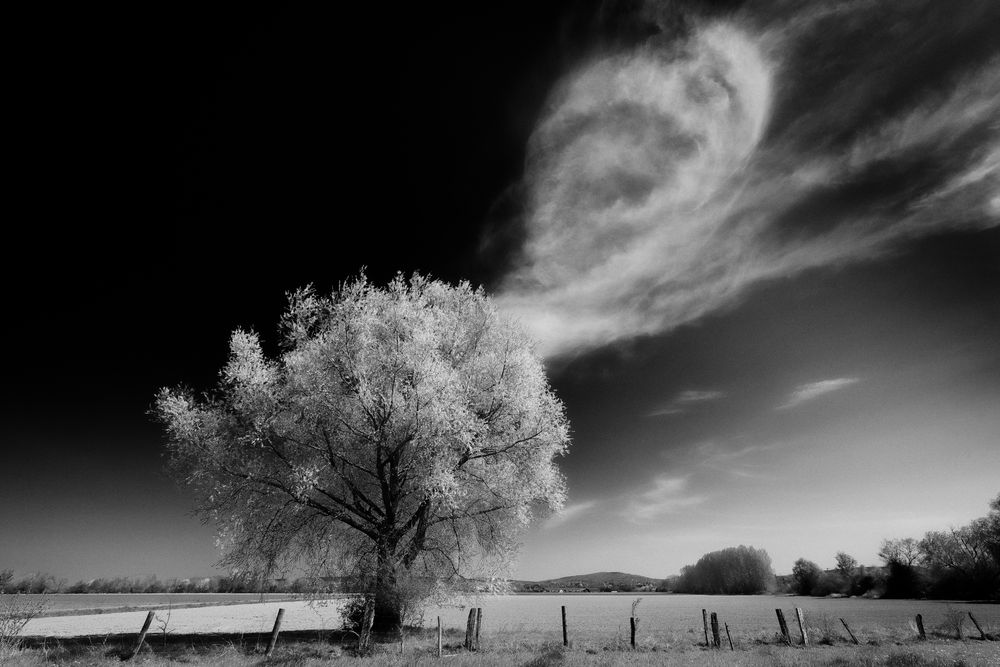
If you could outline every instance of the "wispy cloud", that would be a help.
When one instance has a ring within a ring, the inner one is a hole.
[[[803,384],[795,388],[788,398],[783,404],[779,405],[776,409],[782,410],[792,408],[811,400],[859,382],[859,378],[836,378]]]
[[[554,94],[530,141],[526,189],[525,240],[517,266],[507,277],[497,298],[502,308],[522,320],[548,356],[564,355],[631,338],[667,331],[733,303],[752,285],[812,268],[875,257],[901,240],[952,228],[986,228],[1000,223],[1000,65],[998,58],[975,67],[949,63],[951,80],[900,91],[896,105],[884,103],[884,91],[896,68],[905,68],[912,45],[910,37],[865,44],[881,67],[871,68],[854,52],[822,96],[816,76],[831,76],[823,58],[852,40],[839,40],[835,30],[908,21],[915,6],[850,3],[831,13],[809,14],[756,33],[744,28],[734,19],[697,28],[682,48],[649,46],[597,61],[568,77]],[[825,47],[810,62],[800,45],[822,36]],[[850,13],[866,11],[887,13],[877,21],[854,20]],[[963,23],[944,33],[954,40],[975,27]],[[921,80],[900,69],[899,81]],[[991,12],[989,3],[978,3],[979,14]]]
[[[655,478],[640,492],[628,496],[628,500],[621,513],[628,520],[634,522],[640,522],[701,504],[707,500],[707,496],[688,492],[688,477],[674,477],[662,475]]]
[[[728,474],[734,477],[756,480],[775,480],[773,473],[774,467],[771,453],[786,447],[787,443],[776,441],[766,443],[740,446],[731,446],[713,441],[707,441],[696,447],[700,466],[707,469]]]
[[[681,392],[676,396],[666,405],[647,414],[648,417],[668,416],[686,412],[690,405],[718,400],[726,396],[725,392],[714,390],[686,390]]]

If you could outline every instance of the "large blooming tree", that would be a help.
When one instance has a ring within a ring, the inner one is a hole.
[[[553,393],[533,346],[516,323],[503,317],[482,290],[416,276],[378,288],[362,276],[325,297],[308,288],[292,294],[281,322],[282,351],[275,359],[266,357],[257,334],[238,330],[231,337],[229,358],[214,394],[200,399],[185,389],[162,389],[156,399],[156,412],[168,432],[171,469],[197,492],[199,513],[218,524],[224,565],[243,572],[271,572],[291,564],[359,571],[375,599],[375,629],[390,629],[400,623],[401,580],[451,582],[511,562],[520,532],[540,513],[561,508],[565,497],[564,481],[554,461],[568,450],[569,430],[562,403]]]

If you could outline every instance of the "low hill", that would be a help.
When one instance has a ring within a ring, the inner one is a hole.
[[[556,592],[562,590],[567,592],[632,591],[651,591],[661,584],[662,579],[620,572],[598,572],[588,574],[576,575],[537,581],[516,580],[512,582],[516,591],[529,592]]]

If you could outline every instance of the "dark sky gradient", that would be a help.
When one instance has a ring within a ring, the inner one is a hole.
[[[1000,118],[1000,8],[987,0],[945,9],[935,2],[814,4],[795,2],[582,2],[441,4],[260,13],[82,12],[18,16],[19,54],[10,99],[13,176],[3,265],[5,374],[0,417],[0,566],[76,579],[123,574],[194,575],[214,571],[213,531],[188,515],[192,500],[163,473],[162,435],[146,414],[157,388],[182,383],[208,390],[225,360],[231,330],[253,327],[271,348],[286,292],[311,282],[325,290],[363,269],[379,283],[401,270],[484,284],[543,338],[552,380],[569,411],[575,443],[563,463],[571,492],[567,512],[526,535],[519,577],[543,577],[612,569],[664,577],[712,549],[744,543],[768,549],[781,572],[801,555],[831,567],[837,549],[874,564],[879,541],[959,524],[983,514],[1000,487]],[[726,90],[725,124],[685,128],[677,108],[707,109],[713,90]],[[708,194],[688,195],[682,176],[706,165],[737,165]],[[722,142],[718,161],[693,162],[729,124],[758,134],[732,162],[723,149],[740,144],[740,132]],[[681,100],[644,98],[650,81],[689,75]],[[595,105],[608,81],[641,82]],[[752,55],[747,66],[725,65],[730,44]],[[555,311],[559,327],[539,316]]]

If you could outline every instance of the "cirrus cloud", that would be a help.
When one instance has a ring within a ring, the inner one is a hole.
[[[988,45],[981,22],[1000,15],[994,4],[974,2],[964,12],[940,15],[938,26],[928,27],[912,20],[928,7],[915,0],[886,7],[848,1],[820,11],[803,4],[791,19],[769,23],[738,14],[726,20],[702,23],[679,45],[654,42],[590,63],[560,83],[531,138],[524,184],[526,195],[525,240],[516,264],[502,283],[498,303],[525,324],[548,357],[562,356],[636,337],[664,332],[735,303],[753,285],[809,269],[874,258],[905,240],[944,230],[988,228],[1000,224],[1000,47]],[[918,78],[909,57],[939,63],[934,76]],[[954,46],[965,41],[977,47],[964,52]]]
[[[800,385],[792,392],[785,402],[776,408],[780,410],[789,409],[827,394],[841,389],[859,382],[859,378],[836,378],[812,382]]]

